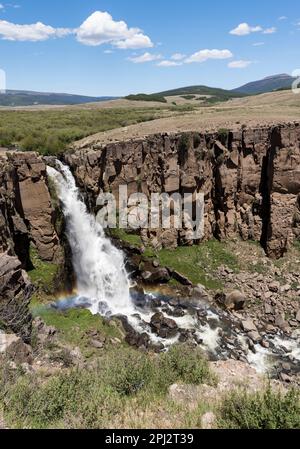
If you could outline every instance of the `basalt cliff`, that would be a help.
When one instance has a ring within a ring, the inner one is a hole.
[[[119,186],[127,184],[129,193],[143,192],[150,197],[151,193],[186,193],[203,192],[205,197],[205,240],[216,238],[220,240],[242,239],[259,241],[270,258],[281,258],[300,234],[300,123],[277,125],[271,128],[242,129],[238,131],[222,130],[216,133],[157,134],[140,139],[101,145],[96,141],[79,143],[61,158],[70,166],[78,184],[85,196],[89,209],[96,213],[96,201],[100,192],[111,192],[118,196]],[[63,238],[55,226],[57,212],[51,199],[49,181],[46,174],[46,164],[52,162],[34,153],[3,153],[0,160],[0,325],[18,334],[26,341],[30,340],[31,320],[28,305],[33,289],[26,273],[31,267],[30,247],[34,248],[41,260],[64,265]],[[190,229],[177,230],[145,229],[140,232],[145,246],[175,248],[180,245],[191,245]]]
[[[70,165],[79,185],[86,194],[90,207],[95,207],[96,200],[100,192],[111,192],[118,198],[119,185],[128,185],[128,193],[143,192],[150,198],[151,193],[187,193],[202,192],[205,196],[205,241],[212,238],[223,239],[241,238],[245,240],[251,239],[261,242],[268,256],[278,259],[286,252],[289,246],[300,234],[300,123],[286,125],[280,125],[270,128],[242,129],[238,131],[221,130],[217,133],[190,133],[175,135],[153,135],[141,140],[135,140],[104,145],[88,140],[76,145],[74,151],[65,156],[65,162]],[[190,237],[190,229],[180,230],[152,230],[142,230],[142,237],[145,245],[174,248],[179,245],[192,244]]]

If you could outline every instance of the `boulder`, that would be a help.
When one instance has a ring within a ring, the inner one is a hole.
[[[237,290],[236,290],[229,293],[218,293],[215,297],[215,301],[221,306],[225,307],[226,309],[231,311],[236,310],[236,311],[244,309],[246,302],[247,304],[247,299],[243,293]]]
[[[172,278],[178,282],[182,285],[187,286],[193,286],[193,284],[188,278],[177,271],[174,271],[169,269],[169,272],[171,272]]]
[[[160,268],[150,271],[144,271],[142,274],[142,278],[145,283],[152,284],[162,284],[167,283],[170,281],[171,277],[169,271],[165,268]]]
[[[158,335],[159,337],[168,339],[171,338],[175,337],[178,333],[179,330],[177,325],[175,321],[169,318],[167,318],[161,313],[157,313],[151,318],[151,322],[150,324],[152,329],[154,333]]]
[[[257,332],[257,328],[253,321],[251,319],[247,319],[247,320],[242,321],[242,327],[245,332]]]
[[[10,334],[0,333],[0,354],[3,354],[7,358],[12,361],[17,365],[28,364],[33,364],[33,358],[32,351],[30,346],[24,343],[22,339],[14,334]]]

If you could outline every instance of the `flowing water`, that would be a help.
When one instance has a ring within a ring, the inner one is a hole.
[[[150,324],[151,318],[156,311],[162,312],[176,321],[178,328],[187,330],[191,332],[196,342],[200,345],[215,359],[239,358],[248,362],[258,370],[263,372],[278,366],[282,362],[292,363],[296,371],[300,370],[300,351],[299,336],[294,339],[286,339],[281,335],[265,337],[270,344],[270,349],[264,349],[259,344],[250,350],[247,337],[240,333],[237,326],[232,325],[230,315],[214,309],[208,304],[201,304],[201,311],[195,307],[185,311],[184,316],[175,318],[172,314],[173,310],[168,303],[163,300],[161,306],[153,308],[150,303],[158,296],[151,294],[146,295],[147,300],[145,304],[139,305],[130,294],[130,280],[125,268],[124,254],[114,247],[93,215],[89,214],[73,176],[68,167],[57,161],[56,169],[47,166],[48,176],[54,181],[59,198],[62,203],[67,227],[67,236],[72,252],[72,261],[77,281],[76,296],[62,300],[57,304],[60,309],[79,306],[89,308],[93,314],[100,314],[107,317],[119,315],[125,317],[134,330],[140,334],[147,333],[153,343],[160,343],[166,348],[178,341],[179,335],[171,339],[163,339],[153,334]]]
[[[110,314],[129,314],[135,312],[130,297],[130,283],[125,268],[123,254],[113,246],[100,225],[93,216],[89,214],[76,185],[73,175],[68,167],[57,161],[59,172],[51,167],[47,168],[48,174],[55,183],[58,195],[62,203],[67,226],[67,236],[72,252],[72,261],[76,276],[78,301],[86,299],[90,302],[90,308],[93,313]]]

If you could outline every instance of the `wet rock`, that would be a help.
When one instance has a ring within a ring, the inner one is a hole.
[[[257,328],[253,321],[251,319],[247,319],[247,320],[242,321],[242,327],[245,332],[257,332]]]
[[[169,318],[167,318],[161,313],[156,313],[151,319],[151,327],[154,333],[156,333],[159,337],[168,339],[176,336],[178,332],[178,327],[175,321]]]
[[[248,337],[256,344],[260,342],[262,338],[260,334],[256,331],[252,331],[248,333]]]
[[[162,284],[167,283],[171,280],[170,274],[168,270],[164,268],[160,268],[153,271],[152,272],[148,271],[144,271],[142,274],[142,278],[145,283],[154,284]]]
[[[144,333],[140,334],[134,331],[132,331],[126,335],[125,340],[129,345],[138,348],[148,348],[151,342],[150,336],[146,333]]]
[[[168,315],[173,317],[178,318],[185,316],[185,312],[182,308],[178,307],[176,308],[168,311]]]
[[[168,300],[168,304],[172,307],[178,307],[180,304],[180,299],[178,298],[169,298]]]
[[[150,304],[152,309],[159,309],[162,305],[162,300],[159,298],[154,298],[150,297],[152,298],[148,298],[148,300]]]

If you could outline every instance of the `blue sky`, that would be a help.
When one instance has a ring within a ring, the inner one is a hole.
[[[285,2],[253,0],[249,2],[232,1],[166,0],[19,0],[7,2],[0,0],[0,68],[6,71],[7,88],[57,92],[66,92],[90,95],[124,95],[130,93],[158,91],[183,86],[201,84],[226,88],[233,88],[252,80],[279,73],[289,73],[300,68],[300,15],[297,11],[298,0],[285,0]]]

